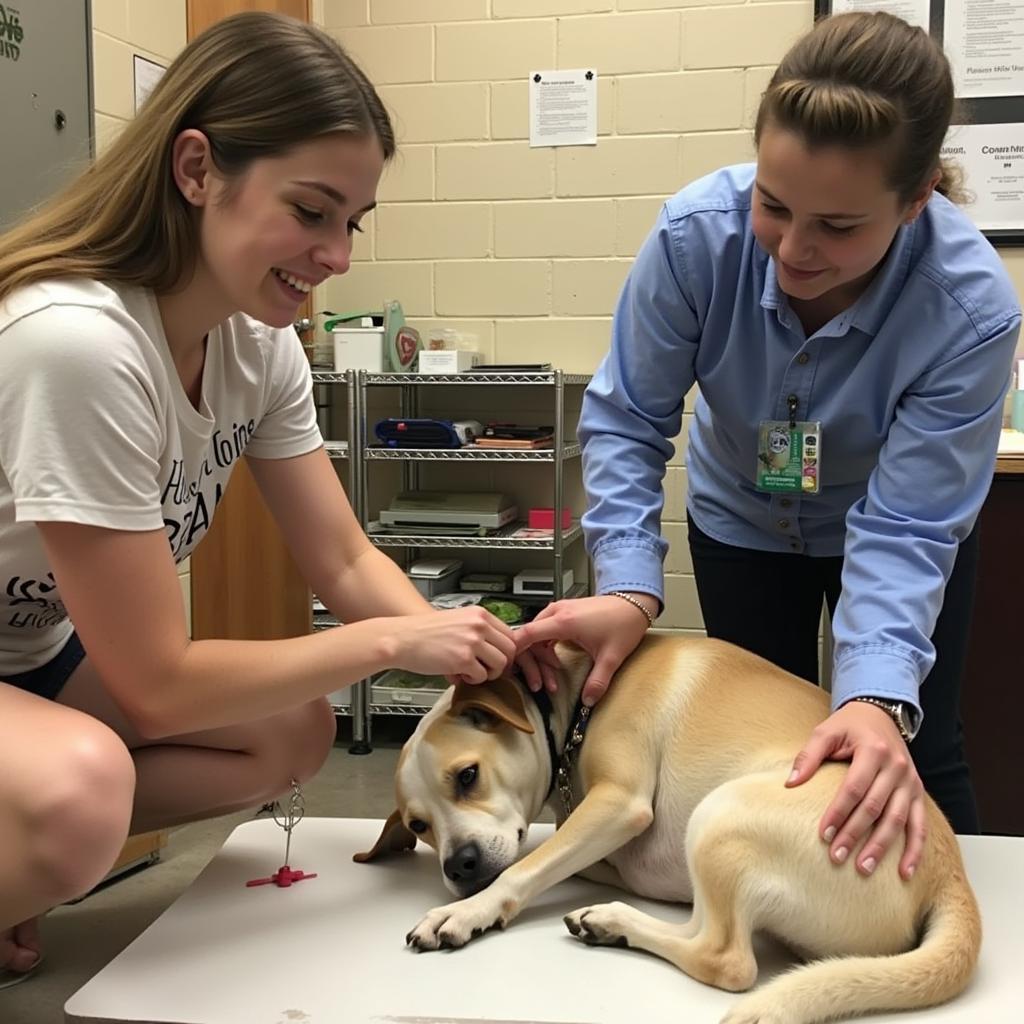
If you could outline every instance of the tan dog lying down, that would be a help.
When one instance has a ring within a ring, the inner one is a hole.
[[[509,924],[533,897],[575,873],[652,898],[694,903],[693,919],[685,925],[668,924],[619,902],[584,908],[564,919],[571,933],[587,943],[628,946],[655,953],[702,982],[735,992],[749,990],[758,975],[750,937],[759,929],[773,934],[812,963],[795,969],[741,999],[725,1019],[726,1024],[807,1024],[875,1010],[919,1008],[949,1000],[965,988],[978,957],[981,923],[955,838],[939,809],[928,800],[928,840],[920,865],[909,883],[897,876],[898,853],[890,853],[870,878],[829,861],[817,824],[844,777],[846,764],[825,764],[808,783],[790,790],[783,786],[796,754],[829,709],[826,694],[755,656],[720,641],[651,635],[626,662],[589,721],[570,777],[574,806],[567,818],[556,787],[551,794],[560,826],[552,837],[518,861],[527,830],[548,797],[554,752],[549,749],[543,714],[525,687],[513,680],[450,689],[422,720],[400,756],[396,782],[399,809],[391,816],[373,850],[355,858],[368,861],[386,851],[412,847],[419,837],[439,852],[447,886],[460,900],[430,911],[406,938],[419,951],[462,946],[484,930]],[[550,733],[560,756],[591,660],[575,647],[558,646],[564,675],[550,707]]]

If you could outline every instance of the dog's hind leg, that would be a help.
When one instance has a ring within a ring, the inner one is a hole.
[[[752,934],[759,917],[776,896],[771,871],[760,854],[758,828],[744,808],[746,783],[739,780],[721,785],[701,801],[688,822],[686,843],[688,868],[694,891],[694,913],[689,923],[680,925],[664,922],[619,903],[587,908],[568,917],[565,924],[584,942],[643,949],[672,963],[698,981],[730,991],[747,991],[757,979],[757,965],[752,946]]]
[[[751,943],[751,930],[744,911],[742,894],[743,872],[736,867],[743,861],[725,844],[701,842],[690,862],[695,886],[694,914],[685,925],[666,922],[619,902],[588,907],[567,916],[565,922],[570,931],[582,941],[597,945],[609,945],[640,949],[661,957],[701,982],[730,991],[746,991],[757,978],[757,965]]]
[[[699,921],[694,917],[682,924],[670,923],[643,912],[625,903],[614,902],[589,906],[566,915],[563,920],[570,932],[582,941],[591,945],[602,945],[641,949],[673,962],[676,942],[691,940],[699,930]]]

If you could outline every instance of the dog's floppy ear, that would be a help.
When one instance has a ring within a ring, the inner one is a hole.
[[[454,688],[450,713],[457,716],[473,710],[478,710],[525,733],[533,733],[534,729],[528,718],[522,689],[513,679],[503,676],[495,680],[479,684],[457,683]]]
[[[388,854],[414,849],[417,841],[415,834],[406,828],[402,822],[399,811],[395,810],[390,815],[384,825],[382,832],[372,849],[363,853],[357,853],[353,855],[353,860],[358,863],[366,863]]]

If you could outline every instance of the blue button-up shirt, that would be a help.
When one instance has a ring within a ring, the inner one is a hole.
[[[665,204],[626,281],[616,309],[610,350],[587,390],[579,427],[589,507],[583,522],[600,593],[633,589],[663,598],[662,562],[668,545],[660,536],[663,474],[681,424],[684,394],[699,383],[687,455],[689,517],[708,535],[730,545],[816,556],[845,555],[841,597],[835,616],[834,707],[863,694],[908,701],[920,712],[918,687],[934,661],[932,634],[960,540],[969,533],[989,488],[1021,315],[1017,297],[996,252],[957,207],[936,193],[913,224],[901,226],[880,269],[860,299],[808,338],[778,283],[772,259],[758,246],[751,229],[751,197],[755,166],[745,165],[719,171],[683,189]],[[765,419],[787,420],[789,395],[797,397],[797,419],[822,422],[819,494],[762,494],[756,488],[758,425]]]

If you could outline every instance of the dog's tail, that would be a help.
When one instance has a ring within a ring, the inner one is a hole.
[[[957,996],[966,988],[977,962],[982,936],[981,918],[976,901],[957,856],[957,868],[942,881],[925,920],[921,943],[916,948],[900,954],[873,957],[857,956],[824,959],[799,967],[766,984],[736,1005],[726,1020],[745,1020],[748,1000],[752,1009],[773,1011],[772,1020],[782,1019],[793,1024],[812,1024],[877,1011],[913,1009],[941,1004]]]

